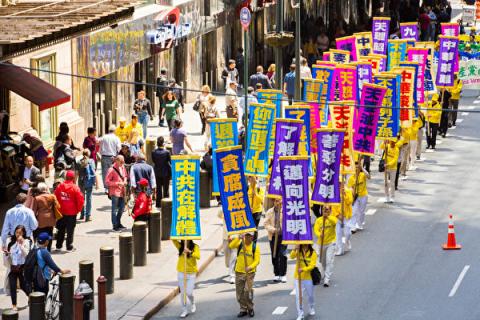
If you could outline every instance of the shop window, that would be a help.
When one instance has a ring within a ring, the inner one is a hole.
[[[36,129],[45,145],[54,141],[55,128],[57,127],[57,108],[50,108],[43,111],[39,111],[38,106],[32,104],[32,126]],[[56,71],[55,64],[55,54],[53,54],[48,56],[36,59],[32,59],[31,62],[34,74],[41,79],[55,86],[56,86],[56,76],[54,72]]]

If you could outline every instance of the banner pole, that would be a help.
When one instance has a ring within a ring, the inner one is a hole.
[[[302,250],[302,246],[300,245],[299,244],[299,249],[297,253],[297,267],[298,281],[298,285],[299,303],[300,307],[302,308],[303,305],[302,288],[301,273],[299,272],[300,266],[300,251]]]
[[[186,294],[187,286],[187,254],[185,250],[187,247],[187,241],[189,240],[184,239],[184,252],[183,250],[184,258],[184,275],[183,279],[184,291],[184,305],[187,306],[187,292]]]
[[[275,220],[275,227],[274,240],[274,244],[273,253],[272,255],[274,259],[276,258],[278,242],[278,224],[279,222],[276,218]],[[274,214],[275,212],[275,207],[274,209]]]
[[[385,178],[385,189],[387,192],[388,193],[387,187],[388,187],[387,181],[388,177],[387,172],[388,154],[388,145],[387,140],[384,140],[384,146],[385,164],[384,176]],[[388,197],[387,193],[386,196]]]

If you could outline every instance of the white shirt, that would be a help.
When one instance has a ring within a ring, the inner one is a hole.
[[[23,175],[24,180],[25,179],[30,180],[32,168],[25,167]],[[28,191],[29,187],[30,187],[28,183],[23,183],[21,187],[23,191]]]
[[[307,66],[301,66],[300,69],[300,78],[303,79],[308,78],[312,78],[312,74],[310,68]]]
[[[28,239],[24,239],[24,241],[23,245],[21,245],[17,242],[11,246],[9,251],[12,265],[23,265],[25,262],[26,257],[30,248],[30,242]]]
[[[99,138],[99,144],[100,146],[99,151],[100,155],[105,156],[116,156],[120,150],[121,148],[121,143],[119,138],[113,133],[109,133]]]

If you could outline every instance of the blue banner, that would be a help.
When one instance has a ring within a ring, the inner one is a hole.
[[[172,167],[172,220],[170,238],[179,240],[184,239],[200,239],[201,235],[200,220],[200,157],[193,155],[177,155],[171,157]]]
[[[272,104],[276,106],[276,116],[274,117],[278,118],[282,117],[282,104],[283,94],[281,90],[269,89],[261,89],[257,91],[257,99],[259,103],[270,104]]]
[[[247,135],[247,141],[245,157],[245,175],[268,176],[269,155],[270,143],[273,135],[272,131],[275,114],[276,106],[271,104],[251,103],[249,107],[249,117]]]
[[[400,82],[400,75],[390,74],[385,75],[374,75],[374,84],[388,87],[384,97],[380,111],[376,136],[378,140],[389,139],[393,139],[397,137],[399,132],[399,94],[400,90],[398,86]]]
[[[301,120],[303,123],[301,131],[299,144],[298,149],[298,155],[303,156],[309,156],[309,176],[313,176],[313,172],[312,163],[310,157],[311,152],[310,148],[311,144],[310,140],[310,124],[310,105],[297,105],[293,104],[295,105],[285,107],[285,118],[292,119]]]
[[[218,171],[218,181],[227,234],[235,234],[244,233],[257,230],[248,199],[248,189],[242,163],[242,146],[234,146],[218,149],[216,159]]]
[[[313,78],[323,81],[321,99],[319,107],[320,115],[320,126],[324,127],[328,125],[329,105],[328,106],[329,97],[328,99],[329,93],[333,87],[333,82],[335,69],[334,67],[324,66],[317,65],[315,68],[312,68],[312,74]]]
[[[211,135],[212,154],[213,168],[213,187],[212,194],[218,197],[219,192],[216,163],[216,149],[226,147],[238,145],[238,135],[237,124],[236,119],[230,118],[216,118],[208,120],[210,125]]]
[[[392,40],[388,40],[388,70],[392,70],[392,68],[399,66],[401,62],[407,60],[406,58],[407,54],[407,40],[394,39]]]

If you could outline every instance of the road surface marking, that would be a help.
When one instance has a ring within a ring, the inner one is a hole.
[[[467,110],[472,110],[476,107],[474,106],[468,106],[464,108]]]
[[[285,311],[289,308],[287,307],[276,307],[274,311],[273,310],[272,315],[281,315],[285,313]]]
[[[291,296],[295,295],[295,289],[293,289],[290,293],[289,295],[293,295]]]
[[[377,210],[375,209],[371,209],[367,210],[365,214],[368,215],[373,215],[375,214]]]
[[[461,115],[464,116],[468,116],[469,114],[469,112],[462,112]]]
[[[443,141],[441,140],[439,140],[435,143],[439,145],[443,143]]]
[[[480,104],[480,100],[476,100],[472,102],[475,104]]]
[[[453,297],[458,289],[465,275],[469,269],[470,267],[470,265],[465,265],[465,266],[461,272],[454,285],[449,294],[449,297]]]
[[[463,122],[463,119],[458,119],[457,118],[456,123],[460,123]]]

